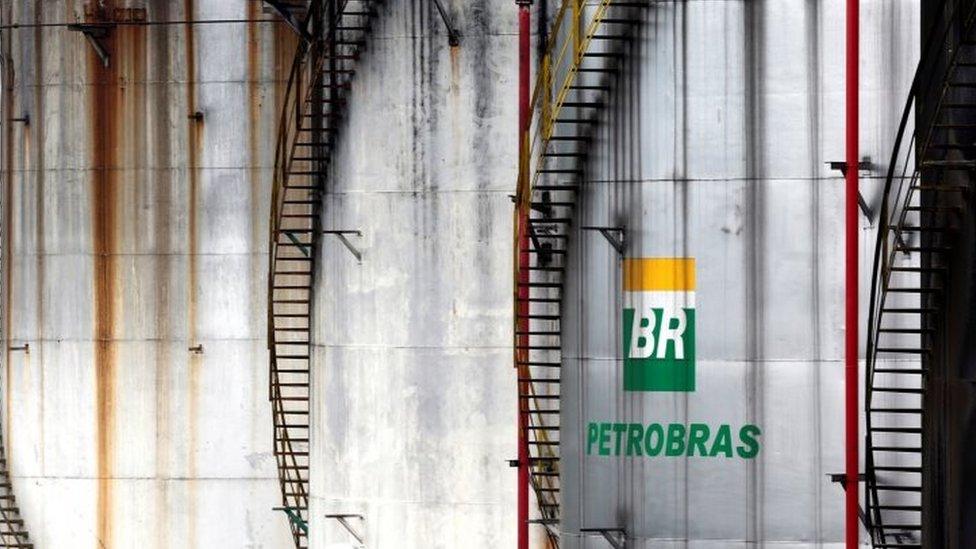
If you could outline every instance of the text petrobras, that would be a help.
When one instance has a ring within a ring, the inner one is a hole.
[[[733,441],[733,428],[726,423],[716,427],[701,423],[683,424],[679,423],[661,424],[590,422],[587,428],[586,454],[598,456],[625,456],[666,457],[689,456],[753,459],[759,454],[761,430],[758,426],[750,424],[743,425],[736,430],[736,437]]]

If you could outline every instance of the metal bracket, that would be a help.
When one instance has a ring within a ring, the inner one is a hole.
[[[626,229],[623,227],[611,227],[589,226],[582,226],[581,230],[599,231],[616,251],[618,255],[623,256],[625,251],[625,239]]]
[[[846,492],[847,486],[846,480],[847,476],[846,473],[829,473],[827,475],[831,482],[840,484],[841,488]],[[871,529],[868,523],[868,517],[859,503],[858,508],[858,514],[863,526],[870,531]],[[866,482],[866,474],[860,473],[858,476],[858,482]]]
[[[307,32],[304,22],[297,20],[290,6],[295,5],[279,0],[263,0],[272,10],[279,14],[289,27],[290,26],[305,42],[313,42],[313,37]]]
[[[447,29],[448,33],[449,45],[452,47],[456,47],[460,45],[460,36],[456,29],[454,28],[444,7],[441,0],[433,0],[442,19]]]
[[[580,528],[581,533],[600,533],[608,543],[615,549],[624,549],[626,540],[626,531],[622,528]]]
[[[858,194],[858,205],[869,222],[874,223],[875,212],[867,205],[859,189]],[[833,170],[841,171],[842,176],[846,177],[847,169],[847,163],[844,161],[830,161],[825,163]],[[858,162],[858,171],[871,171],[875,167],[868,156]]]
[[[345,247],[352,253],[360,264],[362,261],[362,252],[355,247],[346,236],[347,235],[353,234],[362,238],[362,231],[358,230],[329,230],[321,231],[325,234],[332,234],[337,236]]]
[[[27,354],[29,354],[30,350],[29,343],[25,343],[24,345],[20,346],[9,346],[8,349],[10,351],[22,351],[26,353]]]
[[[102,24],[68,24],[67,29],[75,31],[82,32],[87,40],[92,46],[106,68],[110,63],[110,56],[108,52],[99,40],[107,36],[111,26]]]
[[[273,510],[278,511],[283,511],[288,517],[290,522],[296,525],[306,534],[308,534],[308,523],[300,517],[295,508],[289,507],[274,507]]]
[[[355,538],[360,547],[365,547],[364,534],[356,530],[349,521],[349,519],[356,519],[365,524],[365,520],[363,516],[358,514],[327,514],[323,516],[328,519],[334,519],[342,525],[353,538]]]

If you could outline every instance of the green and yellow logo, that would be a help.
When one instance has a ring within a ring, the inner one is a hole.
[[[624,260],[623,269],[624,305],[623,317],[624,391],[664,391],[693,392],[695,388],[695,260],[691,258],[634,258]]]

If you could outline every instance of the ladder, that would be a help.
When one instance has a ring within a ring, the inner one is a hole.
[[[297,548],[307,547],[309,490],[311,340],[313,289],[318,241],[321,232],[319,218],[322,196],[326,188],[329,164],[336,144],[357,61],[363,49],[378,11],[379,0],[314,0],[308,3],[275,2],[277,9],[297,24],[299,34],[312,38],[301,43],[292,68],[279,127],[272,192],[268,294],[269,393],[272,406],[274,449],[280,484],[282,504]],[[324,32],[315,32],[316,22]]]
[[[560,415],[561,319],[564,277],[568,262],[569,239],[580,187],[583,182],[590,143],[612,89],[647,9],[653,7],[655,0],[564,0],[555,16],[532,96],[530,132],[525,137],[527,154],[519,160],[527,167],[528,178],[518,182],[516,199],[515,262],[515,364],[518,374],[520,425],[524,425],[529,458],[529,480],[535,494],[541,518],[530,522],[543,525],[550,544],[557,548],[560,517],[559,419]]]
[[[874,548],[922,548],[925,536],[926,491],[925,472],[929,462],[928,451],[937,441],[925,417],[936,401],[929,401],[932,368],[944,369],[944,358],[935,354],[944,330],[945,303],[950,296],[947,273],[956,244],[954,235],[965,212],[964,205],[972,190],[972,171],[976,165],[976,122],[958,123],[959,118],[976,120],[976,34],[973,28],[975,9],[958,8],[931,29],[902,119],[885,186],[875,254],[869,315],[866,378],[866,521]],[[928,98],[935,109],[925,117],[929,124],[910,133],[905,129],[924,93],[937,95]],[[939,61],[942,52],[953,52]]]
[[[2,438],[0,438],[0,547],[7,548],[18,548],[31,549],[35,546],[30,540],[24,521],[20,515],[19,508],[16,501],[8,468],[5,449]]]

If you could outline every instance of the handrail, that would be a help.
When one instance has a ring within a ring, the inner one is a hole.
[[[302,39],[296,49],[280,114],[273,173],[269,227],[269,263],[267,320],[268,330],[267,340],[271,365],[269,379],[269,397],[276,426],[285,426],[273,435],[281,441],[274,444],[282,498],[285,503],[290,497],[307,502],[308,494],[304,483],[297,473],[289,475],[289,471],[297,471],[299,466],[288,425],[280,389],[277,362],[277,346],[272,299],[275,275],[277,268],[278,234],[285,205],[285,188],[291,167],[294,145],[298,138],[303,107],[316,89],[312,85],[330,51],[328,47],[338,31],[337,21],[329,21],[329,29],[315,45]],[[326,0],[312,0],[303,25],[307,36],[312,21],[320,21]],[[336,0],[335,13],[342,14],[349,0]],[[297,535],[296,527],[306,533],[308,529],[297,527],[292,520],[293,535]],[[283,448],[285,452],[278,452],[278,445]]]
[[[563,0],[549,33],[550,41],[543,56],[529,106],[531,117],[522,138],[529,145],[524,148],[525,153],[519,162],[527,162],[531,169],[533,159],[540,160],[548,149],[553,122],[557,120],[571,86],[575,83],[580,65],[613,0],[596,0],[595,4],[584,0]],[[531,200],[531,193],[539,174],[535,172],[528,181],[519,181],[516,193],[519,208],[528,212]],[[565,76],[557,89],[553,90],[553,75],[565,71]],[[556,44],[560,42],[559,37],[564,31],[571,38],[564,40],[557,56],[553,59]],[[592,14],[587,18],[585,6],[593,7]],[[569,45],[573,45],[572,56],[568,56]],[[580,30],[585,21],[585,31],[580,35]],[[551,95],[555,91],[555,102]],[[567,12],[572,15],[567,19]]]
[[[885,179],[873,260],[866,340],[865,403],[867,428],[866,453],[866,467],[873,470],[873,444],[871,438],[871,421],[872,391],[885,295],[892,272],[889,268],[896,252],[897,245],[891,246],[891,227],[895,226],[896,240],[901,239],[899,230],[905,224],[907,212],[906,207],[911,200],[915,183],[920,177],[920,165],[928,150],[935,131],[935,119],[922,132],[914,127],[908,142],[907,151],[902,150],[910,118],[915,109],[920,91],[929,89],[936,83],[935,76],[941,76],[937,83],[943,84],[948,77],[959,49],[951,33],[961,6],[957,3],[949,12],[943,10],[943,17],[933,23],[925,35],[926,39],[901,117]],[[869,532],[873,542],[883,527],[878,507],[879,497],[875,479],[869,479],[866,491],[867,507],[874,512],[867,515]],[[938,59],[937,54],[945,51],[952,52],[941,74],[930,65]],[[971,29],[976,10],[976,4],[972,4],[963,22],[962,37]],[[947,87],[943,86],[933,113],[938,113],[947,94]]]

